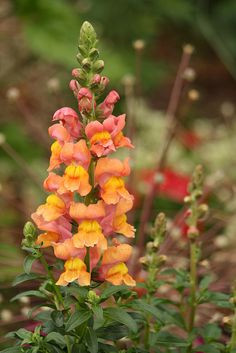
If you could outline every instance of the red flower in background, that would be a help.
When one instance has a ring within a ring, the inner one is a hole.
[[[142,172],[142,179],[149,184],[155,183],[155,192],[156,192],[169,198],[172,200],[179,202],[183,202],[184,197],[187,195],[187,188],[190,181],[189,176],[176,172],[169,168],[165,168],[160,174],[160,178],[164,178],[162,182],[157,182],[158,174],[155,170],[146,170]]]

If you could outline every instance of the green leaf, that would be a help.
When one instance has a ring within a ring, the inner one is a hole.
[[[205,302],[209,302],[213,303],[218,306],[224,308],[233,308],[232,302],[231,304],[229,300],[230,299],[230,295],[224,293],[218,292],[212,292],[208,291],[205,296]]]
[[[211,353],[221,353],[221,350],[220,350],[212,344],[205,344],[197,346],[194,350],[194,352],[198,352]]]
[[[14,347],[7,348],[3,350],[0,351],[0,353],[21,353],[22,351],[21,347],[13,346]]]
[[[205,275],[207,276],[203,277],[199,284],[199,288],[202,289],[206,289],[210,286],[209,285],[213,280],[213,279],[212,275]]]
[[[15,333],[16,336],[21,339],[25,339],[30,340],[32,336],[32,332],[29,331],[25,329],[22,328],[17,331]]]
[[[54,311],[51,313],[51,317],[57,327],[62,327],[64,323],[64,317],[62,312],[60,311]]]
[[[114,295],[114,294],[123,290],[126,290],[127,288],[127,286],[121,285],[119,286],[110,286],[105,289],[101,295],[100,298],[101,299],[100,302],[102,302],[106,300],[110,297]]]
[[[50,342],[53,341],[59,345],[63,347],[65,347],[65,340],[64,336],[57,332],[51,332],[46,336],[45,340],[46,342]]]
[[[92,328],[88,327],[87,329],[86,336],[85,338],[88,349],[90,353],[97,353],[98,351],[98,342],[96,333]]]
[[[109,344],[100,343],[98,344],[99,350],[99,352],[104,353],[118,353],[118,349],[115,347]]]
[[[92,315],[92,313],[91,312],[87,310],[81,309],[82,310],[78,310],[73,313],[67,322],[65,328],[67,332],[70,331],[74,330],[74,329],[90,319],[90,318]]]
[[[100,327],[100,328],[96,330],[97,336],[104,339],[109,340],[115,341],[128,336],[128,330],[126,326],[122,324],[115,324],[113,325],[109,325],[104,327]]]
[[[95,330],[102,326],[104,321],[103,308],[99,305],[97,305],[92,307],[92,310],[95,316],[94,324],[94,328]]]
[[[179,337],[168,332],[162,331],[164,332],[160,332],[156,335],[155,344],[160,345],[171,347],[187,347],[189,346],[189,342],[187,342]]]
[[[162,314],[155,306],[148,304],[145,302],[141,300],[135,300],[130,303],[132,308],[136,309],[134,310],[139,310],[144,312],[153,316],[159,320],[159,322],[163,323],[163,322],[162,318],[161,320]]]
[[[72,353],[86,353],[88,352],[84,344],[79,344],[77,343],[73,345],[72,348]]]
[[[11,302],[19,299],[22,297],[27,296],[35,296],[41,298],[45,298],[45,295],[41,292],[37,290],[31,290],[23,292],[22,292],[18,294],[11,299]]]
[[[36,259],[36,258],[31,255],[28,255],[24,260],[23,267],[26,274],[29,274],[31,270],[33,264]]]
[[[14,279],[14,280],[12,284],[14,286],[18,285],[24,282],[31,280],[37,280],[35,279],[39,280],[45,278],[42,276],[39,275],[41,274],[33,273],[26,274],[28,273],[24,273],[19,275]]]
[[[215,324],[208,324],[198,330],[200,334],[204,339],[204,341],[214,341],[218,340],[221,336],[221,329]]]
[[[136,332],[137,332],[137,325],[135,321],[124,309],[115,307],[111,307],[113,308],[108,308],[104,309],[104,317],[109,318],[110,320],[119,322],[127,326],[131,331]]]

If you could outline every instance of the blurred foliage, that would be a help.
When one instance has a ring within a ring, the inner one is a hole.
[[[45,0],[13,0],[17,13],[23,18],[26,37],[30,46],[35,53],[51,61],[66,65],[71,68],[74,66],[75,48],[74,43],[77,42],[78,29],[84,20],[92,21],[98,29],[99,35],[106,38],[102,43],[103,56],[107,64],[106,69],[111,79],[117,81],[128,72],[133,72],[133,63],[132,42],[141,36],[152,49],[159,36],[167,28],[172,32],[179,47],[185,40],[192,40],[196,42],[207,40],[223,61],[232,75],[236,77],[235,61],[236,57],[236,46],[235,42],[236,26],[235,16],[236,4],[235,0],[210,0],[206,1],[184,0],[173,1],[169,0],[122,0],[118,1],[112,0],[81,0],[73,1],[53,0],[49,1]],[[162,78],[166,72],[164,62],[161,66],[155,65],[153,58],[145,58],[143,69],[143,81],[145,86],[151,86]],[[169,43],[159,43],[164,46]]]

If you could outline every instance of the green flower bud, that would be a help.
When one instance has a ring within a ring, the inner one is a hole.
[[[103,70],[104,66],[104,61],[102,60],[98,60],[94,63],[93,67],[93,71],[96,73],[99,73]]]
[[[89,303],[94,304],[96,304],[100,302],[100,297],[92,290],[91,289],[88,293],[87,299]]]
[[[37,234],[37,230],[33,223],[28,221],[24,226],[23,231],[24,237],[27,238],[36,239]]]
[[[99,52],[97,48],[92,48],[89,53],[89,58],[93,61],[97,60],[99,57]]]
[[[81,64],[83,69],[87,71],[90,71],[91,67],[91,62],[88,58],[84,58],[86,59],[83,59]]]
[[[81,45],[83,45],[88,49],[94,47],[97,41],[97,38],[96,33],[92,25],[87,21],[85,21],[82,26],[80,32],[80,37],[79,42],[80,40]]]

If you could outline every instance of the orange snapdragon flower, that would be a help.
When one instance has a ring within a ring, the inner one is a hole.
[[[99,223],[99,219],[105,216],[105,209],[104,204],[101,200],[96,204],[91,204],[87,206],[81,203],[72,203],[70,209],[70,216],[75,219],[79,222],[78,231],[73,237],[74,246],[78,248],[87,247],[94,247],[95,245],[102,249],[107,249],[107,241],[103,234],[101,225]]]
[[[136,281],[129,275],[127,265],[126,267],[125,263],[120,263],[110,268],[105,277],[106,281],[110,282],[114,285],[120,285],[123,283],[129,286],[134,286],[136,285]]]
[[[95,171],[95,182],[98,183],[101,188],[101,196],[104,201],[108,204],[117,204],[120,200],[122,198],[129,200],[132,200],[133,198],[126,189],[124,182],[121,177],[129,175],[130,169],[128,162],[128,158],[123,162],[117,159],[101,158],[98,162]]]
[[[49,222],[55,220],[66,213],[66,206],[64,202],[60,197],[55,194],[52,194],[47,197],[46,202],[46,203],[38,207],[36,211],[37,215],[42,216],[44,220]]]
[[[70,283],[76,280],[81,286],[88,286],[90,283],[90,277],[91,277],[90,273],[86,271],[86,266],[84,262],[80,259],[78,258],[73,258],[75,259],[70,259],[66,261],[64,267],[65,267],[65,271],[61,274],[57,282],[56,283],[57,285],[66,286]]]
[[[59,141],[55,141],[51,146],[51,154],[50,161],[48,169],[48,171],[50,171],[54,169],[59,167],[62,162],[60,158],[60,155],[62,147]]]
[[[128,261],[131,255],[132,251],[132,247],[127,244],[121,244],[117,243],[116,245],[108,248],[104,253],[100,270],[100,276],[105,278],[105,280],[110,282],[115,285],[119,285],[123,283],[123,282],[128,285],[133,286],[136,284],[132,277],[128,273],[128,269],[124,262]]]
[[[92,187],[89,183],[89,175],[87,171],[81,166],[69,165],[65,170],[65,172],[63,176],[63,185],[66,190],[72,192],[77,191],[81,196],[85,196],[90,192]]]

